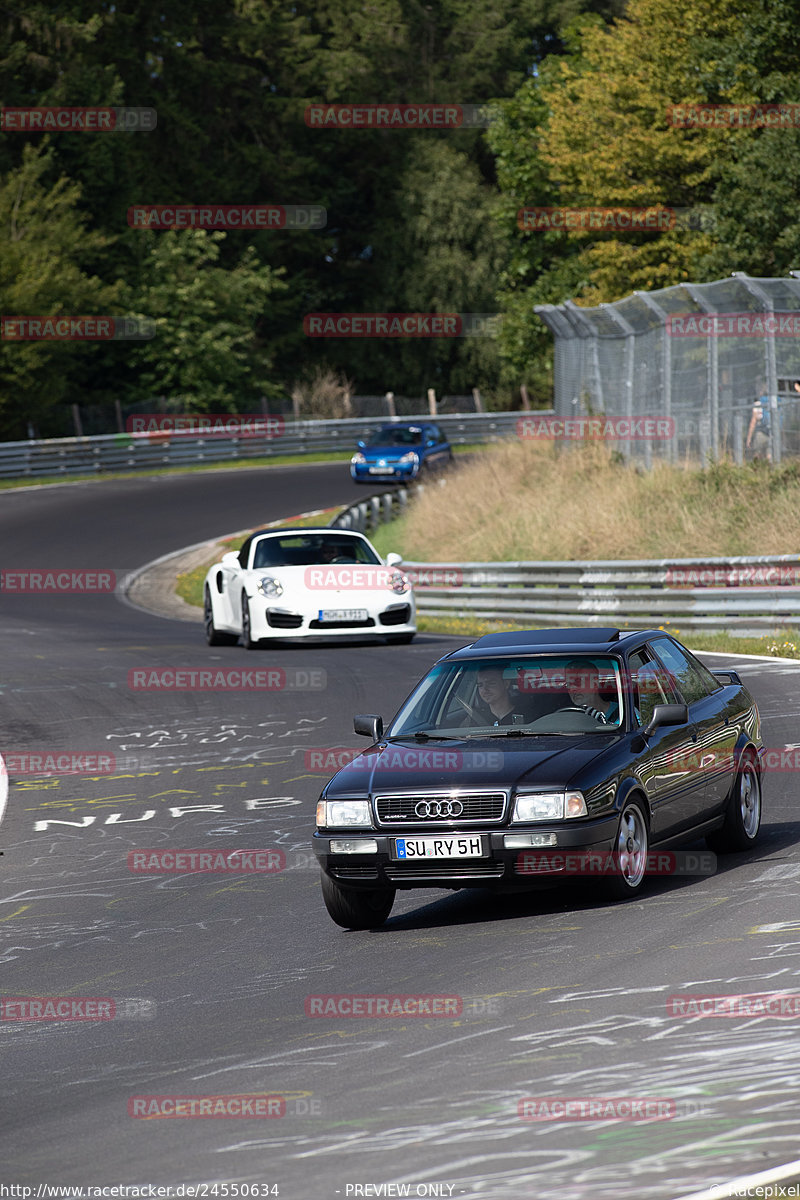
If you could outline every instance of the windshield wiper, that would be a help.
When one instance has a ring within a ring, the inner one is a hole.
[[[462,741],[463,737],[457,737],[435,733],[429,733],[421,731],[410,734],[399,734],[381,739],[389,742],[405,740],[436,741],[446,740],[453,741]]]

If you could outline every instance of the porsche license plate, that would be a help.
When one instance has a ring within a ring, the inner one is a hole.
[[[323,623],[336,623],[360,621],[365,621],[369,618],[367,610],[361,609],[342,609],[340,610],[319,610],[319,615],[318,620]]]
[[[479,835],[461,836],[452,836],[409,838],[395,838],[395,854],[397,859],[404,860],[427,858],[472,858],[485,856],[482,839]]]

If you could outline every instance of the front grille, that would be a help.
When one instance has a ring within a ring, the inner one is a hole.
[[[378,875],[377,868],[373,865],[353,865],[351,866],[338,866],[330,869],[330,874],[338,878],[343,879],[370,878],[377,879]]]
[[[322,622],[317,619],[309,621],[309,628],[314,629],[328,629],[333,628],[337,629],[348,628],[360,628],[375,627],[375,619],[369,618],[364,621],[340,621],[334,622],[330,621]]]
[[[276,611],[267,608],[267,623],[271,628],[290,629],[299,628],[302,624],[303,619],[301,615]]]
[[[378,819],[381,824],[411,824],[441,828],[459,827],[465,824],[484,823],[497,823],[504,820],[507,796],[503,791],[481,792],[448,792],[378,795],[375,800]],[[460,802],[463,811],[454,815],[433,816],[420,816],[414,811],[417,805],[425,802],[432,804],[452,802]]]
[[[399,607],[387,610],[379,614],[380,625],[389,626],[408,623],[411,615],[410,605],[404,605]]]
[[[478,863],[468,864],[461,862],[456,863],[451,860],[428,864],[394,864],[385,866],[385,874],[388,879],[395,881],[438,878],[436,879],[463,880],[502,877],[505,869],[503,864],[492,863]]]

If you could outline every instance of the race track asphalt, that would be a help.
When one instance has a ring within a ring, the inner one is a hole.
[[[721,860],[714,876],[654,879],[635,902],[611,907],[589,887],[494,898],[477,891],[400,893],[387,926],[375,933],[343,932],[326,916],[310,845],[322,749],[354,746],[353,712],[392,713],[425,669],[458,639],[422,634],[410,645],[208,649],[197,625],[159,618],[123,605],[115,595],[16,595],[2,592],[2,751],[6,756],[58,753],[113,756],[113,769],[48,776],[12,771],[8,813],[0,831],[0,995],[7,998],[96,997],[115,1001],[112,1020],[2,1020],[0,1184],[202,1186],[197,1195],[268,1195],[301,1200],[374,1195],[451,1196],[483,1200],[667,1199],[798,1156],[799,1019],[670,1017],[666,999],[675,993],[800,992],[800,823],[796,769],[768,773],[764,837],[751,855]],[[83,483],[0,494],[2,569],[96,569],[123,573],[182,546],[298,512],[362,497],[339,464]],[[131,689],[127,674],[133,668],[210,666],[306,669],[326,686],[308,691],[171,692]],[[144,849],[279,849],[287,867],[271,874],[145,873],[129,869],[129,852]],[[737,664],[760,704],[768,747],[781,750],[798,745],[798,667],[752,660]],[[521,1120],[517,1102],[526,1097],[661,1097],[675,1104],[667,1120]],[[458,1017],[307,1017],[308,998],[327,995],[442,995],[462,1000]],[[130,1115],[137,1096],[283,1096],[273,1117],[170,1119]]]

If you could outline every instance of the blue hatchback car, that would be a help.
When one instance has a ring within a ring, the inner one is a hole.
[[[439,426],[434,423],[393,423],[384,425],[366,441],[359,441],[357,452],[351,457],[350,469],[353,480],[357,482],[372,482],[378,479],[411,480],[417,477],[423,469],[441,467],[451,462],[453,458],[451,446],[445,439]]]

